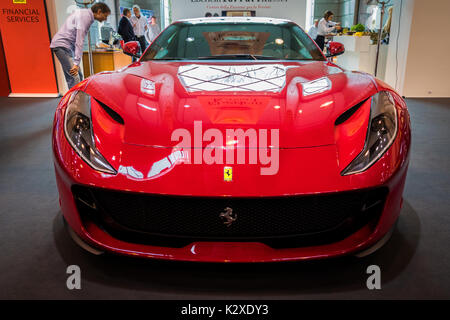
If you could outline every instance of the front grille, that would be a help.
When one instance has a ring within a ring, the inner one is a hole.
[[[196,241],[258,241],[277,248],[324,244],[343,239],[370,222],[376,222],[381,214],[387,193],[387,188],[383,188],[319,195],[248,198],[222,197],[191,197],[144,194],[114,191],[103,189],[74,186],[73,192],[82,218],[92,220],[114,236],[127,241],[174,247],[181,247]],[[228,227],[219,215],[227,208],[231,208],[237,219]]]

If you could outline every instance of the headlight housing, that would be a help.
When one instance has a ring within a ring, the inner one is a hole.
[[[111,174],[118,174],[115,170],[106,160],[95,147],[95,141],[92,127],[91,114],[91,97],[82,91],[75,91],[71,97],[66,108],[64,123],[64,129],[67,140],[77,153],[89,166],[98,171]]]
[[[398,128],[397,112],[394,100],[390,92],[382,91],[372,96],[371,106],[371,110],[367,135],[364,147],[361,153],[342,171],[341,175],[347,175],[359,173],[366,170],[382,157],[392,144],[396,137]]]

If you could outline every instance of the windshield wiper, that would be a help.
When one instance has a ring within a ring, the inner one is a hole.
[[[268,56],[259,55],[247,54],[227,54],[223,55],[218,55],[199,57],[195,59],[202,60],[213,60],[234,59],[242,59],[244,58],[248,60],[250,59],[255,60],[279,60],[274,57]]]

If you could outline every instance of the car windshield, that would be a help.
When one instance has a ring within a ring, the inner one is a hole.
[[[170,26],[156,39],[142,57],[141,61],[158,60],[227,60],[231,59],[246,60],[324,60],[324,56],[313,42],[302,29],[293,23],[287,22],[278,24],[262,23],[210,23],[177,23]]]

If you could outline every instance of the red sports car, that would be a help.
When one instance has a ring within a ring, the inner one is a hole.
[[[106,72],[95,75],[78,84],[63,97],[56,110],[53,134],[54,163],[62,213],[73,239],[88,251],[99,254],[105,252],[158,259],[215,262],[267,262],[326,258],[347,255],[366,255],[381,246],[389,237],[401,210],[411,140],[409,115],[404,100],[386,84],[368,74],[345,70],[326,59],[343,52],[342,44],[330,43],[326,57],[300,27],[290,21],[267,18],[205,18],[177,21],[164,30],[138,61],[116,72]],[[131,42],[124,45],[124,51],[131,55],[137,53],[137,43]]]

